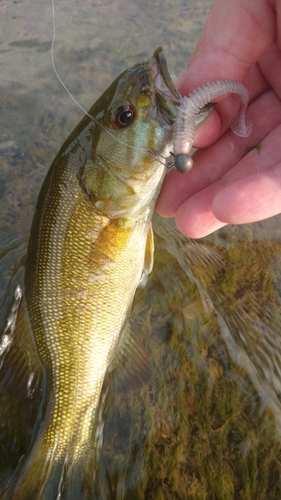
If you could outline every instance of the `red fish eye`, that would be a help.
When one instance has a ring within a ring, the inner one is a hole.
[[[112,116],[112,122],[113,126],[117,129],[120,129],[125,127],[129,125],[132,121],[135,115],[135,112],[133,107],[129,104],[126,104],[121,106],[116,110]]]

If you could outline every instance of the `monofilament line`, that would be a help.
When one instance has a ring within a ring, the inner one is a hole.
[[[163,165],[166,165],[166,162],[161,161],[158,156],[157,152],[150,154],[149,151],[141,148],[134,147],[119,139],[108,130],[104,126],[98,122],[98,120],[89,114],[80,104],[74,97],[70,91],[62,80],[56,68],[54,60],[54,48],[56,36],[55,11],[54,0],[50,0],[52,1],[52,7],[53,29],[53,34],[51,48],[51,60],[53,69],[57,78],[70,97],[81,110],[92,120],[103,130],[108,134],[115,140],[121,144],[133,150],[137,151],[142,152],[147,156],[157,161]]]

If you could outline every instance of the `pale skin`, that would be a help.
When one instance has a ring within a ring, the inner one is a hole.
[[[207,81],[222,79],[232,79],[243,83],[249,91],[250,103],[247,113],[253,123],[253,132],[249,138],[236,137],[229,128],[231,117],[235,115],[239,106],[238,101],[233,97],[227,98],[223,97],[204,123],[197,130],[194,146],[200,149],[194,154],[194,164],[192,170],[185,174],[172,170],[166,177],[156,208],[159,214],[166,217],[175,217],[177,227],[184,235],[194,238],[203,237],[228,224],[241,224],[254,222],[279,214],[281,210],[281,0],[217,0],[198,43],[187,70],[177,81],[177,87],[182,95],[186,95]],[[247,148],[259,145],[247,154]]]

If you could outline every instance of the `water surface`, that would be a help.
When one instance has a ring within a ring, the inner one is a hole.
[[[111,403],[106,420],[100,479],[101,499],[128,499],[265,500],[281,498],[280,461],[281,408],[280,397],[281,333],[280,329],[281,253],[280,216],[264,222],[238,227],[227,227],[200,241],[188,240],[178,233],[172,221],[154,217],[156,240],[155,266],[145,289],[137,292],[132,314],[132,327],[143,342],[152,367],[148,382],[143,387],[112,389]],[[56,79],[51,64],[52,13],[50,2],[35,0],[9,2],[0,0],[1,47],[0,121],[0,326],[3,330],[16,285],[23,282],[24,264],[30,224],[40,185],[55,154],[82,115]],[[141,60],[148,59],[159,45],[164,46],[172,72],[179,75],[185,67],[210,9],[212,1],[90,1],[58,0],[56,6],[57,34],[55,49],[55,61],[61,77],[79,102],[87,109],[121,71]],[[0,406],[0,472],[4,478],[13,470],[28,447],[37,410],[36,404],[21,403],[14,394],[8,394],[2,390]]]

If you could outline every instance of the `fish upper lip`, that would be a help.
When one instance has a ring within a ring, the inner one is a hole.
[[[167,63],[166,57],[162,47],[159,47],[154,53],[150,61],[150,77],[153,82],[155,86],[156,91],[162,95],[162,96],[176,104],[180,104],[181,96],[177,91],[171,78]]]
[[[171,78],[166,59],[163,49],[160,46],[155,52],[149,62],[149,78],[154,88],[154,110],[157,116],[158,120],[160,120],[164,126],[170,127],[173,123],[175,119],[177,107],[180,105],[181,97],[177,91]]]

